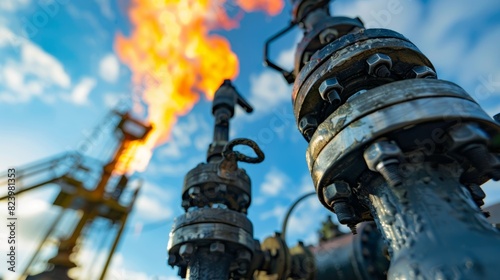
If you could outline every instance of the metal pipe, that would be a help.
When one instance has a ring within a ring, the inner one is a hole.
[[[500,234],[486,220],[478,205],[482,204],[481,192],[472,187],[481,185],[490,179],[500,180],[500,148],[492,143],[492,139],[500,134],[500,127],[463,89],[451,83],[439,80],[431,62],[403,35],[387,29],[363,29],[361,21],[330,17],[326,10],[330,1],[312,0],[292,0],[294,9],[292,17],[306,33],[296,53],[296,79],[292,96],[295,117],[300,130],[309,143],[307,160],[320,202],[337,214],[339,222],[349,226],[354,232],[358,223],[373,219],[389,245],[391,263],[388,279],[497,279],[496,270],[500,262],[495,256],[500,249]]]
[[[321,243],[317,246],[311,248],[315,260],[317,280],[342,279],[358,279],[356,280],[386,279],[386,274],[389,267],[389,261],[386,255],[386,246],[380,233],[373,222],[361,224],[358,228],[358,235],[346,234],[328,241]]]
[[[405,184],[396,188],[389,188],[381,179],[370,182],[370,192],[366,198],[370,200],[377,225],[390,247],[391,259],[392,264],[388,274],[388,279],[412,279],[418,277],[425,279],[495,279],[499,276],[496,268],[500,263],[498,258],[492,257],[500,253],[500,234],[487,220],[471,198],[466,189],[444,169],[436,169],[430,162],[413,166],[412,173],[406,180]]]
[[[61,219],[65,211],[61,210],[57,217],[56,217],[52,223],[49,228],[36,250],[31,259],[30,259],[22,273],[21,277],[22,279],[26,278],[29,274],[29,269],[43,247],[46,241],[50,236],[54,230]]]
[[[287,229],[288,221],[293,211],[301,202],[307,198],[312,196],[316,194],[316,192],[310,192],[312,193],[308,193],[300,197],[291,205],[286,214],[282,225],[282,231],[281,233],[283,240],[287,241],[286,240],[286,233]]]
[[[189,265],[187,270],[186,279],[189,280],[202,280],[206,279],[217,280],[225,280],[229,279],[230,269],[231,260],[229,255],[224,253],[220,254],[215,253],[211,253],[207,250],[199,250],[190,258]]]
[[[119,243],[121,237],[124,231],[127,219],[130,212],[131,212],[139,193],[140,187],[139,188],[135,190],[133,198],[130,203],[130,205],[128,211],[122,217],[120,227],[118,231],[112,246],[108,255],[108,257],[104,266],[103,270],[99,279],[102,280],[104,279],[113,256]]]

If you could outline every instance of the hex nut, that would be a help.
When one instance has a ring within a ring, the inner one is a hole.
[[[246,250],[239,250],[237,254],[237,260],[240,261],[251,261],[251,253]]]
[[[225,245],[223,243],[219,242],[215,242],[211,244],[210,245],[210,252],[213,253],[224,253],[225,251]]]
[[[330,206],[337,200],[349,198],[351,195],[351,189],[348,183],[340,181],[332,184],[331,184],[323,189],[323,194],[325,203]]]
[[[437,78],[437,75],[435,71],[431,68],[427,66],[417,66],[412,69],[413,74],[412,75],[413,77],[418,79],[421,78],[433,78],[433,79]]]
[[[319,88],[319,92],[321,97],[323,100],[333,104],[335,103],[339,103],[341,102],[339,94],[341,94],[344,89],[344,88],[339,82],[336,78],[329,78],[322,82]]]
[[[460,149],[467,145],[475,143],[479,143],[486,144],[489,140],[488,134],[481,129],[477,125],[471,124],[465,124],[451,129],[448,131],[449,139],[449,151],[455,151]]]
[[[391,70],[392,66],[392,60],[388,55],[379,53],[377,53],[367,58],[366,62],[368,66],[368,74],[370,75],[377,76],[377,71],[380,67],[384,66]]]
[[[329,43],[333,41],[337,38],[339,34],[337,30],[332,28],[327,28],[320,33],[319,36],[320,43],[324,45]]]
[[[195,198],[199,196],[201,192],[201,189],[198,187],[191,187],[188,191],[188,193],[191,198]]]
[[[168,260],[167,261],[168,265],[173,267],[174,266],[177,264],[177,258],[175,254],[169,254]]]
[[[181,246],[179,250],[179,255],[184,259],[188,258],[194,253],[195,249],[193,245],[189,243],[188,243],[181,245]]]
[[[318,127],[318,122],[316,118],[309,114],[302,118],[299,123],[299,128],[302,134],[305,135],[310,138]]]
[[[373,171],[377,171],[377,165],[382,162],[391,159],[396,159],[402,156],[402,152],[400,148],[395,144],[390,142],[384,141],[380,141],[374,143],[367,148],[364,153],[364,158],[367,165],[369,169]]]
[[[181,206],[184,208],[189,208],[190,206],[190,204],[188,200],[183,200]]]

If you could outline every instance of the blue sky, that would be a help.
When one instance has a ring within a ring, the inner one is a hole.
[[[129,33],[130,28],[126,14],[127,1],[98,0],[79,1],[63,0],[1,0],[0,5],[0,110],[3,116],[0,121],[3,134],[0,138],[1,171],[10,166],[18,166],[76,148],[91,130],[119,100],[130,100],[133,87],[130,81],[130,71],[114,56],[113,43],[116,32]],[[266,161],[259,165],[245,166],[253,181],[253,203],[248,215],[256,227],[256,237],[261,239],[279,229],[285,211],[292,201],[302,193],[313,190],[305,160],[306,143],[295,128],[290,99],[291,88],[275,73],[261,66],[263,41],[288,23],[290,8],[287,3],[283,14],[273,18],[260,13],[246,14],[239,29],[219,32],[228,38],[240,60],[240,74],[235,83],[239,90],[255,107],[254,115],[243,115],[240,110],[232,126],[232,136],[252,138],[260,144],[266,154]],[[396,30],[412,40],[433,62],[440,78],[452,81],[464,87],[490,115],[500,112],[500,58],[498,50],[500,39],[500,2],[493,0],[472,1],[362,0],[337,0],[332,7],[338,15],[360,16],[369,27],[382,27]],[[172,219],[181,214],[180,195],[184,174],[203,160],[212,132],[212,120],[209,101],[202,100],[189,115],[181,118],[172,133],[172,140],[156,150],[149,168],[141,176],[147,180],[129,224],[135,226],[165,221],[163,226],[146,228],[139,234],[130,229],[122,241],[108,279],[170,279],[175,279],[176,272],[165,265],[166,247]],[[48,210],[55,192],[48,190],[20,199],[20,210],[25,222],[19,234],[21,261],[26,259],[40,235],[44,222],[54,215],[54,210]],[[299,238],[313,243],[320,222],[328,213],[312,198],[297,210],[290,223],[288,242],[293,245]],[[273,54],[280,63],[291,68],[293,64],[293,45],[299,36],[297,32],[277,43]],[[489,183],[484,187],[488,194],[487,204],[500,201],[499,183]],[[99,156],[108,145],[91,149],[89,156]],[[94,256],[95,245],[82,253],[84,260]]]

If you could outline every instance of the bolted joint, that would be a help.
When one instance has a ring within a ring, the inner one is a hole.
[[[215,189],[215,191],[216,193],[225,194],[227,193],[227,185],[223,184],[218,185]]]
[[[178,263],[177,256],[174,254],[169,254],[167,262],[169,266],[173,267]]]
[[[386,54],[376,53],[368,58],[366,61],[368,68],[368,74],[374,76],[384,78],[389,77],[391,73],[390,72],[391,67],[392,69],[393,62],[392,64],[392,59],[387,55]]]
[[[336,202],[341,200],[346,201],[348,200],[352,193],[349,184],[345,182],[340,181],[332,184],[331,184],[323,189],[323,194],[325,203],[331,207]]]
[[[495,155],[491,154],[485,144],[471,144],[460,150],[460,154],[466,158],[475,169],[479,172],[481,176],[487,176],[491,178],[496,181],[500,180],[500,161]]]
[[[193,199],[198,198],[201,193],[201,191],[200,187],[191,187],[188,191],[188,195]]]
[[[437,75],[435,71],[431,68],[427,66],[417,66],[412,69],[411,77],[412,76],[413,78],[420,79],[426,78],[431,79],[436,79],[437,77]]]
[[[185,210],[188,209],[191,205],[189,201],[187,200],[183,200],[181,205]]]
[[[487,144],[489,140],[488,134],[481,129],[475,124],[466,124],[456,127],[451,128],[453,129],[448,130],[448,147],[450,151],[455,152],[460,152],[462,149],[471,144]]]
[[[337,216],[339,223],[346,225],[348,225],[351,229],[354,235],[355,233],[355,227],[358,222],[358,220],[353,208],[352,207],[347,201],[338,201],[333,203],[332,208],[333,211]]]
[[[400,161],[397,159],[391,159],[393,160],[388,160],[381,162],[377,165],[376,170],[383,176],[386,181],[390,186],[395,187],[399,186],[403,184],[403,179],[399,171]]]
[[[386,141],[380,141],[373,144],[366,149],[364,153],[364,158],[368,168],[373,171],[378,172],[383,176],[387,183],[391,186],[398,186],[403,183],[403,179],[399,171],[400,158],[403,156],[401,149],[394,143]]]
[[[179,254],[184,260],[189,259],[192,255],[194,253],[195,249],[194,245],[190,243],[182,244],[179,250]]]
[[[386,141],[380,141],[374,143],[367,148],[364,153],[364,158],[367,165],[370,170],[374,171],[378,171],[379,168],[377,168],[381,162],[390,161],[394,162],[394,159],[398,160],[403,154],[400,148],[394,143]]]
[[[310,114],[305,116],[300,120],[299,125],[299,129],[306,139],[309,140],[311,139],[318,126],[318,122],[316,118]]]
[[[467,187],[468,191],[469,190],[474,201],[478,207],[482,207],[484,204],[484,200],[486,197],[486,195],[480,186],[476,184],[472,184]]]
[[[319,39],[321,44],[325,45],[333,41],[337,38],[339,34],[337,30],[332,28],[328,28],[324,30],[319,34]]]
[[[252,258],[252,256],[250,252],[246,250],[240,250],[237,252],[237,256],[236,261],[238,264],[238,272],[240,275],[244,275],[248,273],[248,269],[249,269]]]
[[[319,88],[319,92],[322,99],[325,101],[329,102],[331,104],[336,106],[340,105],[341,101],[340,95],[344,89],[344,88],[339,82],[336,78],[329,78],[322,82]]]
[[[219,242],[215,242],[211,244],[210,245],[210,253],[221,253],[221,254],[225,253],[225,245],[223,243]]]

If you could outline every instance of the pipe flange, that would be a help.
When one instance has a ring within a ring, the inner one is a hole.
[[[446,97],[428,97],[410,100],[380,109],[372,113],[351,121],[337,133],[330,131],[333,136],[326,144],[322,149],[308,149],[307,160],[320,201],[326,206],[323,196],[323,188],[337,180],[343,180],[350,183],[355,183],[360,175],[367,170],[366,164],[363,159],[363,154],[365,147],[376,140],[385,137],[394,140],[403,151],[410,151],[427,148],[425,139],[431,139],[435,138],[436,131],[442,131],[443,135],[447,128],[459,122],[474,122],[480,124],[485,130],[490,131],[494,134],[500,134],[500,126],[493,121],[481,108],[478,104],[468,99],[444,96]],[[329,120],[346,120],[352,111],[344,111],[340,110],[333,113]],[[442,144],[434,143],[433,151],[429,151],[430,155],[443,153],[444,139]],[[363,97],[369,97],[374,96],[368,91]],[[387,92],[388,97],[392,94]]]
[[[304,36],[297,46],[297,49],[295,53],[295,75],[298,75],[300,71],[313,55],[318,50],[326,46],[320,41],[319,37],[324,30],[333,29],[337,30],[337,39],[345,35],[346,35],[354,30],[364,28],[363,24],[359,18],[339,17],[333,17],[326,20],[319,24],[311,31],[305,34]]]
[[[459,86],[453,83],[447,81],[422,79],[415,79],[413,80],[404,80],[384,85],[361,94],[352,96],[349,100],[332,114],[322,123],[318,127],[310,142],[308,153],[312,158],[317,157],[320,151],[341,131],[354,122],[367,115],[377,112],[378,110],[412,100],[437,97],[452,97],[464,99],[474,102],[473,98]]]
[[[253,226],[251,222],[246,215],[233,211],[225,209],[213,208],[203,208],[195,211],[188,212],[180,216],[175,219],[172,228],[173,232],[183,227],[196,224],[213,223],[219,223],[228,225],[240,228],[253,235]]]
[[[316,53],[308,64],[304,67],[297,77],[294,87],[292,97],[294,105],[294,112],[297,122],[305,115],[314,114],[320,123],[334,110],[338,108],[338,105],[334,106],[326,103],[318,93],[321,84],[327,79],[335,78],[345,87],[341,95],[341,104],[345,102],[350,96],[362,90],[369,90],[385,84],[399,80],[407,79],[408,72],[412,71],[415,66],[425,66],[434,69],[430,61],[418,49],[415,45],[399,33],[383,29],[369,29],[346,35],[331,43]],[[382,77],[370,75],[367,65],[367,60],[377,53],[390,57],[393,63],[389,74]]]
[[[239,250],[247,250],[253,253],[255,248],[255,241],[252,234],[241,228],[221,223],[199,223],[185,226],[171,231],[167,249],[169,255],[181,256],[181,250],[185,244],[190,244],[197,248],[205,247],[209,248],[215,242],[220,242],[226,245],[227,250],[230,250],[235,252]]]
[[[229,209],[240,212],[246,212],[251,203],[251,181],[244,169],[238,169],[235,173],[234,179],[219,176],[219,163],[202,163],[188,173],[184,180],[182,200],[183,198],[183,206],[186,210],[191,207],[198,207],[200,208],[217,204],[225,204]]]

